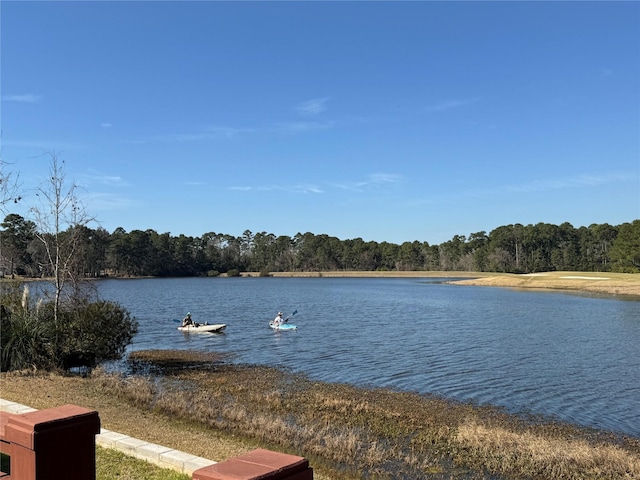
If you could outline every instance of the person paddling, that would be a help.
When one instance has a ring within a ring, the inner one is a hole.
[[[276,317],[272,322],[274,326],[278,327],[284,323],[283,317],[282,319],[283,314],[282,312],[278,312]]]
[[[191,317],[190,311],[189,313],[188,311],[185,317],[182,322],[182,327],[185,327],[190,325],[194,325],[194,323]]]

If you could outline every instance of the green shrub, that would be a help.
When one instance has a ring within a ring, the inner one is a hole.
[[[52,368],[55,363],[52,351],[51,335],[52,331],[50,324],[42,321],[37,315],[33,315],[18,309],[12,311],[2,304],[0,344],[1,352],[0,371],[45,368]]]
[[[103,301],[90,302],[86,300],[79,300],[71,306],[61,311],[58,328],[59,337],[58,346],[58,354],[62,367],[66,369],[77,366],[95,366],[98,361],[105,360],[112,360],[120,358],[133,337],[137,332],[137,321],[131,318],[129,312],[118,304],[113,302]]]
[[[22,298],[18,293],[21,287],[5,284],[0,295],[0,332],[0,367],[2,371],[17,370],[28,368],[49,370],[59,368],[67,369],[72,367],[83,366],[93,367],[100,361],[120,358],[136,333],[138,326],[136,319],[131,317],[127,310],[115,302],[101,301],[90,302],[87,298],[76,298],[62,305],[59,310],[58,321],[54,320],[54,309],[52,301],[45,302],[41,299],[34,303],[29,298],[28,287],[24,286]]]

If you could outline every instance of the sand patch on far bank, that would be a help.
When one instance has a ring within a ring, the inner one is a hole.
[[[595,280],[608,280],[611,278],[607,277],[597,277],[577,276],[563,276],[559,278],[570,279],[576,279]]]
[[[448,279],[447,283],[458,285],[467,285],[518,288],[569,290],[581,291],[616,296],[620,295],[640,298],[640,274],[610,272],[575,272],[567,271],[541,272],[526,274],[510,274],[487,272],[453,271],[322,271],[318,272],[272,272],[269,276],[278,277],[303,277],[384,278],[437,278]],[[259,272],[241,272],[244,277],[260,276]]]
[[[492,276],[454,281],[450,284],[516,288],[570,290],[610,295],[620,295],[632,297],[638,296],[640,300],[640,274],[608,273],[606,277],[585,272],[549,272],[542,274],[527,274],[523,275],[511,274],[496,274]]]

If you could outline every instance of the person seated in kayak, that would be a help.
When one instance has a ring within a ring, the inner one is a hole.
[[[283,324],[284,322],[283,317],[282,319],[283,314],[282,312],[278,312],[276,317],[272,322],[274,326],[279,326]]]
[[[185,326],[194,325],[194,323],[191,317],[191,316],[190,312],[188,312],[182,322],[182,326],[185,327]]]

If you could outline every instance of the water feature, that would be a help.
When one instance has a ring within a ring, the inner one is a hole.
[[[447,285],[437,279],[323,278],[186,278],[170,279],[99,280],[100,297],[122,303],[138,320],[141,328],[130,349],[191,349],[232,353],[235,362],[284,366],[319,380],[431,393],[465,401],[503,406],[512,411],[555,416],[563,420],[640,437],[640,301],[549,292],[516,291],[508,289]],[[182,334],[175,327],[188,310],[196,321],[228,324],[223,334]],[[274,332],[267,325],[279,310],[286,315],[297,309],[298,313],[289,321],[298,325],[298,331]]]

